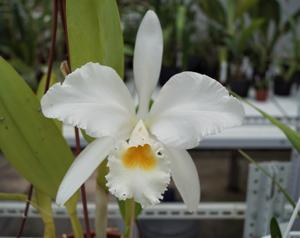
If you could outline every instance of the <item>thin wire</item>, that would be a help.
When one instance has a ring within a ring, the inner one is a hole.
[[[60,5],[60,15],[63,27],[64,37],[65,44],[67,52],[67,61],[70,72],[66,72],[69,73],[71,72],[70,56],[69,45],[68,36],[68,32],[66,16],[66,2],[65,0],[61,0],[59,1]],[[92,236],[90,228],[89,218],[87,204],[87,200],[86,195],[85,186],[84,183],[81,187],[81,194],[83,209],[84,216],[84,220],[86,231],[86,236],[87,238],[91,238]],[[75,133],[76,149],[76,155],[78,155],[81,151],[81,149],[79,131],[77,127],[74,128]]]
[[[22,220],[19,231],[18,232],[16,237],[19,238],[21,237],[24,230],[25,224],[27,219],[30,203],[32,196],[33,190],[33,186],[34,185],[30,184],[30,189],[29,187],[28,195],[25,207],[24,213],[22,219]]]
[[[53,0],[53,7],[52,20],[51,39],[51,46],[49,52],[48,61],[48,65],[46,81],[44,92],[45,94],[49,88],[52,71],[53,62],[55,53],[56,41],[57,29],[58,11],[58,7],[57,0]]]
[[[53,63],[54,54],[56,42],[57,24],[58,9],[57,0],[53,0],[52,22],[51,33],[51,46],[49,51],[48,64],[47,74],[45,87],[44,92],[45,94],[47,90],[48,90],[50,85],[50,81]],[[18,238],[22,236],[28,215],[28,213],[32,197],[33,191],[33,186],[31,183],[30,186],[28,193],[27,199],[23,216],[19,231],[18,232],[16,237]]]

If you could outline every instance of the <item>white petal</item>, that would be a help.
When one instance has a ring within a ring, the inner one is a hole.
[[[166,151],[168,157],[171,163],[171,174],[175,184],[182,197],[183,200],[187,206],[189,211],[193,212],[197,210],[200,199],[200,184],[197,170],[195,165],[191,157],[187,151],[168,148]]]
[[[242,104],[235,98],[229,95],[225,87],[215,80],[207,76],[192,72],[184,72],[174,76],[165,84],[151,109],[149,117],[146,123],[149,127],[152,134],[156,136],[158,140],[169,146],[184,149],[192,148],[198,145],[199,141],[205,136],[220,132],[226,128],[241,125],[244,115],[244,110]]]
[[[144,161],[148,158],[141,156],[142,160],[133,165],[128,166],[125,158],[123,157],[129,149],[137,149],[139,145],[132,145],[132,141],[128,142],[122,142],[109,157],[108,160],[109,173],[106,177],[107,181],[107,185],[111,193],[121,200],[132,198],[137,202],[141,204],[143,208],[154,205],[160,202],[160,200],[170,181],[170,168],[169,161],[165,155],[161,144],[146,137],[142,145],[150,146],[150,151],[146,150],[146,155],[152,154],[154,161],[150,166]]]
[[[104,138],[97,139],[91,143],[80,153],[71,166],[64,177],[58,191],[56,199],[56,204],[63,205],[80,187],[88,178],[99,165],[106,157],[112,149],[113,145],[113,139],[110,137],[102,137]]]
[[[65,123],[74,126],[85,129],[88,134],[94,137],[110,136],[123,137],[128,137],[135,123],[135,107],[129,92],[125,85],[116,72],[112,68],[95,63],[88,63],[67,76],[63,84],[56,84],[50,88],[46,95],[42,98],[41,103],[43,113],[46,117],[59,119]]]
[[[139,98],[139,114],[142,118],[148,111],[149,103],[150,99],[158,80],[161,68],[162,57],[163,47],[163,42],[162,31],[159,20],[157,16],[153,11],[149,10],[144,17],[140,26],[137,34],[134,52],[134,60],[133,64],[134,74],[134,78],[137,91]]]

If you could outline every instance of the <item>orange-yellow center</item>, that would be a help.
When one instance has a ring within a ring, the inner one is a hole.
[[[132,169],[136,168],[140,168],[144,170],[149,170],[153,169],[156,165],[157,161],[149,144],[144,144],[143,146],[139,145],[136,147],[130,147],[124,152],[122,157],[122,161],[125,167]]]

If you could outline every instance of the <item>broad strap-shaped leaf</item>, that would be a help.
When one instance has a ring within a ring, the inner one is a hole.
[[[71,66],[73,70],[89,62],[95,62],[112,67],[117,71],[121,78],[123,77],[124,65],[124,49],[122,33],[117,5],[115,0],[75,0],[77,1],[67,0],[67,15],[68,33],[70,53]]]
[[[0,58],[0,70],[1,74],[0,83],[0,146],[5,156],[10,162],[15,169],[38,189],[54,198],[59,185],[68,168],[73,160],[73,155],[69,147],[56,126],[51,120],[45,118],[42,114],[40,108],[40,103],[34,94],[24,81],[8,63],[2,58]]]

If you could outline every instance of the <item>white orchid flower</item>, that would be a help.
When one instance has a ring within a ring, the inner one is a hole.
[[[62,84],[56,84],[46,93],[41,102],[43,114],[49,118],[56,118],[69,125],[76,126],[85,130],[87,134],[97,138],[85,148],[70,167],[59,188],[56,200],[57,204],[64,204],[88,178],[104,159],[108,158],[109,173],[106,177],[109,191],[119,199],[123,200],[131,198],[145,207],[159,203],[163,193],[169,184],[171,175],[189,210],[193,211],[197,209],[200,197],[200,185],[197,170],[189,154],[186,150],[195,147],[203,137],[219,132],[226,128],[236,126],[241,124],[244,113],[241,103],[236,99],[228,94],[227,90],[218,82],[207,76],[192,72],[183,72],[174,76],[164,85],[150,110],[149,103],[159,77],[161,67],[163,46],[162,32],[159,20],[153,11],[148,11],[143,19],[138,31],[134,53],[134,78],[139,100],[138,112],[136,113],[134,102],[127,88],[114,69],[97,63],[88,63],[67,76]]]

